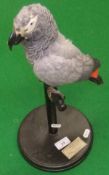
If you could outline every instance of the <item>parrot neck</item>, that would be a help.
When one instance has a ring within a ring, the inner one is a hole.
[[[52,36],[48,35],[48,36],[46,35],[39,38],[39,39],[34,37],[30,40],[26,41],[26,40],[21,44],[24,46],[27,57],[28,60],[29,58],[29,62],[32,64],[34,64],[34,61],[37,59],[39,59],[43,57],[46,51],[51,44],[56,40],[58,36],[58,32],[56,30]]]

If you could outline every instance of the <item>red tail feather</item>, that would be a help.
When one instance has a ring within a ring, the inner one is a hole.
[[[98,69],[96,69],[96,70],[92,72],[90,77],[92,78],[96,78],[94,79],[98,78],[99,74],[98,73]]]

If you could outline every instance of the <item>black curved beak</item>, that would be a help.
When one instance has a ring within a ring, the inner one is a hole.
[[[17,45],[18,44],[22,41],[24,40],[24,36],[23,38],[19,33],[19,35],[15,35],[17,34],[13,32],[10,36],[8,40],[8,45],[11,51],[13,46],[13,45]]]

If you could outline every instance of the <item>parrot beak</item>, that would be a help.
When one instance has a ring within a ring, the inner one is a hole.
[[[10,36],[8,40],[8,45],[11,51],[12,50],[13,45],[17,45],[18,44],[22,41],[24,40],[24,36],[23,38],[20,34],[18,35],[17,36],[15,32],[13,32]]]

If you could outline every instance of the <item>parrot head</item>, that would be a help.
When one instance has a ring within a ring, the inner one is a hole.
[[[38,40],[42,37],[48,36],[49,37],[56,37],[57,31],[57,26],[53,18],[53,17],[48,9],[40,4],[30,4],[32,5],[25,6],[23,7],[14,19],[13,24],[13,31],[9,38],[8,43],[8,44],[11,50],[14,44],[15,45],[16,45],[22,42],[31,40],[32,39],[37,41]]]

